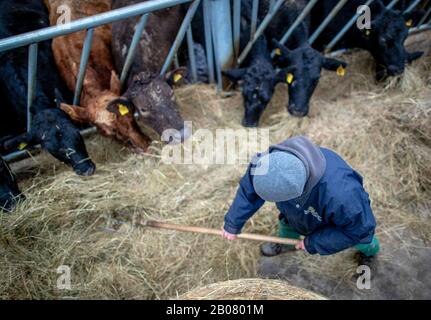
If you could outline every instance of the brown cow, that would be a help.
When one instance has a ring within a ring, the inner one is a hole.
[[[166,128],[166,122],[170,124],[170,129],[176,129],[181,136],[181,140],[187,139],[191,133],[183,126],[183,122],[176,103],[174,92],[171,86],[172,83],[179,83],[178,79],[184,79],[187,71],[183,68],[173,71],[166,77],[159,75],[185,15],[182,6],[177,6],[151,13],[142,35],[127,79],[128,89],[124,95],[122,103],[132,107],[131,112],[135,112],[132,105],[126,102],[131,99],[139,115],[139,124],[143,127],[152,127],[160,136]],[[139,17],[134,17],[113,24],[113,53],[117,71],[120,72],[123,68]],[[113,0],[114,9],[146,1],[138,0]],[[142,86],[137,90],[136,83]],[[114,107],[113,112],[118,112]]]
[[[131,147],[135,152],[144,152],[149,144],[149,139],[143,135],[135,121],[132,113],[121,112],[120,116],[106,110],[112,106],[120,96],[120,82],[114,70],[113,61],[111,53],[111,28],[108,24],[95,30],[92,48],[86,73],[81,98],[81,107],[61,104],[61,109],[68,113],[75,121],[95,124],[101,133],[115,138]],[[71,90],[75,90],[82,50],[86,32],[82,31],[54,39],[52,46],[56,62],[62,76]],[[44,0],[50,12],[50,19],[51,25],[56,24],[59,17],[57,11],[60,6],[67,6],[71,11],[71,19],[74,20],[101,13],[111,9],[111,0]],[[121,111],[122,105],[118,105]]]

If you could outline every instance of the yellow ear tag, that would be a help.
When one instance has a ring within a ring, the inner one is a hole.
[[[406,21],[406,26],[408,27],[412,27],[413,23],[413,20],[412,19],[408,19],[410,20]]]
[[[289,85],[290,84],[292,83],[294,79],[294,75],[292,73],[288,73],[286,79],[286,81]]]
[[[175,74],[174,77],[174,83],[176,83],[182,79],[183,78],[181,74]]]
[[[18,149],[19,150],[21,151],[25,149],[26,148],[28,144],[24,142],[23,142],[19,144]]]
[[[343,77],[345,76],[345,68],[341,65],[337,68],[336,72],[338,76]]]
[[[281,54],[281,49],[280,48],[276,48],[274,52],[276,54],[274,55],[281,56],[282,52]]]
[[[118,104],[118,110],[121,116],[124,116],[128,114],[129,113],[129,109],[124,105],[122,104]]]
[[[372,33],[371,32],[370,30],[366,30],[365,33],[366,36],[368,36]]]

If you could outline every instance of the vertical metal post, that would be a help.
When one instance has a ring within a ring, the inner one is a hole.
[[[349,21],[333,39],[325,48],[325,53],[327,53],[332,50],[332,49],[339,41],[349,30],[357,20],[360,15],[359,14],[355,14]],[[364,4],[366,5],[370,5],[374,0],[369,0]]]
[[[31,130],[32,115],[30,110],[35,97],[36,87],[37,68],[38,52],[38,44],[37,43],[29,45],[28,58],[28,77],[27,100],[27,131]]]
[[[210,0],[203,0],[203,8],[204,22],[205,42],[207,61],[208,65],[209,83],[215,83],[214,64],[214,54],[212,38],[212,29],[210,5]]]
[[[137,47],[140,41],[141,36],[144,30],[149,17],[149,14],[145,14],[143,15],[142,15],[138,24],[136,25],[135,32],[132,39],[129,49],[120,78],[121,83],[122,87],[124,85],[128,75],[133,62]]]
[[[236,60],[241,52],[239,52],[240,48],[240,44],[241,24],[241,0],[233,0],[233,30],[234,46],[235,54]]]
[[[220,60],[219,49],[219,45],[216,32],[217,26],[214,17],[211,17],[211,30],[214,52],[215,69],[217,77],[217,91],[219,94],[222,90],[222,85],[223,87],[222,80],[222,70]],[[211,12],[213,12],[214,8],[213,6],[214,2],[210,2],[211,9],[210,7]]]
[[[413,2],[404,12],[405,13],[410,13],[421,1],[422,0],[417,0]]]
[[[325,19],[315,31],[309,39],[309,44],[312,45],[319,36],[328,25],[335,17],[338,13],[344,6],[347,2],[349,0],[340,0],[337,4],[328,15]]]
[[[80,97],[85,76],[88,62],[91,50],[92,42],[94,35],[94,28],[92,28],[87,30],[87,33],[85,38],[81,56],[79,71],[75,88],[75,90],[73,102],[74,105],[79,105],[80,103]]]
[[[165,75],[172,63],[174,56],[181,44],[183,40],[193,18],[199,6],[201,0],[195,0],[190,6],[178,32],[177,36],[171,48],[164,64],[161,71],[160,75]]]
[[[296,28],[304,19],[309,13],[315,5],[316,4],[318,0],[311,0],[305,7],[302,11],[301,13],[290,27],[284,35],[280,41],[281,44],[285,44]]]
[[[233,67],[234,57],[234,48],[233,39],[232,24],[231,17],[232,13],[230,0],[211,0],[211,13],[213,24],[216,27],[212,35],[217,37],[217,51],[219,63],[222,70],[229,69]]]
[[[259,0],[253,0],[252,5],[251,25],[250,35],[250,39],[252,39],[253,38],[256,31],[257,25],[258,14],[259,4]]]
[[[248,43],[240,55],[238,59],[238,65],[241,65],[251,50],[254,44],[257,40],[263,33],[268,26],[277,11],[284,2],[284,0],[277,0],[277,1],[272,12],[268,12],[268,13],[265,17],[262,22],[259,26],[254,36]]]
[[[188,50],[188,54],[190,61],[190,65],[192,76],[193,82],[197,82],[197,76],[196,59],[194,47],[194,43],[191,25],[187,30],[187,40]]]

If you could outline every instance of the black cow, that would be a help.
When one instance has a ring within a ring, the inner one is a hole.
[[[5,99],[0,106],[2,117],[6,115],[14,118],[9,120],[11,124],[6,130],[10,134],[23,133],[17,137],[3,141],[3,147],[7,150],[21,149],[26,146],[39,144],[57,159],[72,167],[77,174],[86,176],[91,175],[95,172],[95,166],[89,157],[83,140],[78,129],[71,121],[67,114],[57,108],[56,101],[69,94],[58,75],[51,49],[51,41],[46,41],[39,44],[37,76],[35,98],[31,108],[32,118],[32,124],[30,132],[24,134],[26,127],[27,93],[28,79],[28,49],[24,47],[0,53],[0,86],[1,94]],[[20,0],[16,1],[0,0],[0,39],[49,26],[48,13],[42,0]]]
[[[402,12],[392,9],[387,9],[381,0],[376,0],[370,5],[371,13],[371,29],[359,29],[355,24],[346,34],[338,44],[336,48],[361,48],[370,52],[376,61],[376,76],[377,80],[382,80],[389,76],[394,76],[404,73],[405,65],[419,58],[424,52],[408,53],[404,47],[404,43],[408,35],[408,30],[409,20],[418,13],[414,12],[402,15]],[[333,38],[350,19],[356,13],[359,6],[363,5],[365,1],[359,0],[350,0],[336,16],[321,35],[315,45],[317,49],[322,50],[325,44],[329,43]],[[311,24],[313,30],[317,28],[337,3],[337,0],[323,0],[317,2],[311,13]]]
[[[18,200],[23,197],[17,185],[14,175],[2,157],[0,157],[0,211],[10,212],[13,208]]]
[[[243,94],[245,106],[245,116],[243,122],[244,126],[256,126],[264,110],[272,97],[276,84],[280,82],[287,82],[289,86],[289,101],[288,110],[292,115],[302,117],[307,115],[309,111],[309,102],[320,78],[322,68],[334,71],[340,68],[345,68],[347,64],[337,60],[325,58],[317,51],[310,47],[307,41],[308,37],[308,29],[305,22],[296,28],[286,47],[272,40],[270,45],[266,39],[280,39],[289,27],[297,17],[299,8],[291,5],[284,5],[273,19],[266,31],[264,36],[260,37],[254,46],[247,59],[243,64],[242,68],[225,71],[225,75],[234,81],[243,80]],[[251,11],[251,0],[243,0],[242,5],[242,28],[241,47],[245,46],[248,40]],[[261,1],[259,11],[261,19],[269,12],[269,1]],[[281,70],[277,73],[272,64],[270,53],[274,48],[276,53],[275,63]]]

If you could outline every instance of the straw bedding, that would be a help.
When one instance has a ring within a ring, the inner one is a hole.
[[[216,237],[145,229],[133,227],[133,219],[142,218],[184,224],[221,228],[224,215],[235,194],[237,184],[245,169],[245,165],[168,165],[160,162],[161,143],[154,143],[148,156],[134,155],[110,140],[95,135],[87,141],[89,151],[98,168],[96,175],[88,178],[79,177],[45,154],[18,165],[21,187],[27,198],[12,215],[0,215],[0,299],[19,298],[160,299],[180,296],[191,289],[221,281],[257,277],[258,244],[246,241],[228,242]],[[428,247],[431,240],[431,84],[431,57],[424,58],[408,68],[404,76],[383,85],[374,83],[370,56],[360,52],[342,57],[351,64],[345,77],[340,79],[335,73],[324,72],[313,101],[310,117],[301,119],[291,117],[286,111],[287,95],[285,85],[279,85],[272,101],[262,120],[262,127],[269,129],[272,144],[294,135],[305,134],[316,142],[339,153],[364,176],[378,223],[378,234],[383,244],[393,240],[392,234],[406,228]],[[185,119],[193,121],[194,129],[239,128],[243,110],[240,92],[228,98],[219,98],[211,86],[197,85],[177,89],[176,93]],[[312,271],[341,278],[348,268],[354,267],[353,262],[345,261],[343,254],[327,258],[310,258],[298,252],[294,259],[309,259]],[[275,234],[277,214],[274,205],[266,205],[246,226],[247,233]],[[295,291],[278,282],[253,280],[253,288],[263,288],[263,295],[269,298],[297,297]],[[59,290],[57,268],[62,265],[70,266],[72,290]],[[231,281],[224,294],[230,298],[241,297],[248,290],[246,285],[235,286]],[[189,296],[218,296],[205,289]],[[414,239],[404,239],[407,244]]]

